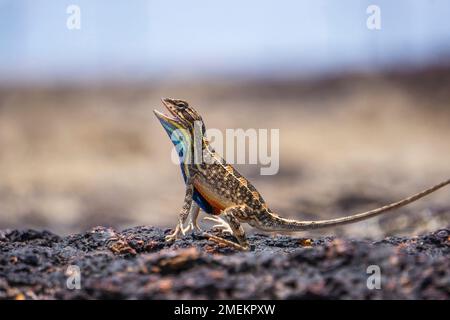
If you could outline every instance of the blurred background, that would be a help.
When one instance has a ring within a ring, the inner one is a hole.
[[[450,4],[447,0],[305,1],[292,0],[280,2],[261,0],[198,1],[14,0],[0,0],[0,228],[39,228],[62,234],[83,231],[95,225],[112,226],[119,229],[136,225],[174,226],[184,197],[184,187],[179,168],[170,161],[172,145],[152,112],[154,108],[162,109],[160,97],[182,98],[197,106],[209,128],[259,128],[280,130],[280,172],[273,176],[260,176],[258,165],[239,165],[238,169],[253,182],[273,210],[284,216],[310,220],[335,217],[373,208],[401,198],[448,178],[450,173]],[[448,226],[450,219],[450,192],[448,188],[389,215],[330,230],[313,231],[309,234],[340,234],[376,238],[391,234],[411,235]],[[368,28],[367,21],[374,18],[370,5],[379,7],[379,29]]]

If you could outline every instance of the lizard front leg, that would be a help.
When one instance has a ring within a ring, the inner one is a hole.
[[[184,235],[187,230],[189,230],[190,227],[184,228],[184,224],[188,216],[190,215],[191,211],[196,210],[197,204],[194,205],[193,197],[194,187],[189,179],[186,184],[186,191],[183,206],[179,214],[179,221],[173,233],[170,234],[165,237],[165,240],[169,242],[174,241],[179,235],[181,233]]]
[[[232,247],[236,249],[244,251],[248,251],[250,247],[245,235],[245,232],[239,221],[240,219],[245,220],[244,218],[251,216],[251,209],[244,205],[243,205],[226,208],[222,213],[228,225],[221,219],[215,219],[208,216],[208,220],[219,222],[219,226],[218,224],[217,227],[221,228],[225,231],[230,231],[238,241],[239,243],[234,242],[205,232],[204,235],[210,240],[216,243]]]
[[[200,212],[200,208],[196,202],[194,200],[192,203],[191,212],[189,213],[190,219],[189,225],[186,227],[185,232],[188,232],[192,230],[202,231],[198,224],[198,217]]]

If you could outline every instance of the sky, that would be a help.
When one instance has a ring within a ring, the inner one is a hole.
[[[353,70],[373,71],[377,69],[401,65],[420,66],[450,57],[450,0],[344,0],[319,0],[313,1],[291,0],[248,0],[244,1],[178,0],[147,1],[137,0],[0,0],[0,78],[1,82],[83,81],[87,79],[142,79],[168,77],[191,77],[240,74],[249,75],[272,75],[289,74],[304,75]],[[369,14],[365,11],[370,4],[380,7],[381,30],[369,30],[366,25]],[[80,29],[67,29],[67,20],[71,14],[65,11],[71,4],[80,7]]]

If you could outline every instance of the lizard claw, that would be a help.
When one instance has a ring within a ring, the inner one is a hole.
[[[197,221],[191,222],[192,226],[193,224],[193,229],[200,232],[204,231],[199,227],[199,226]]]
[[[177,224],[175,230],[170,234],[164,237],[166,242],[171,242],[175,241],[178,237],[180,233],[181,231],[182,233],[182,227],[180,227],[180,224]]]
[[[193,228],[193,224],[191,221],[186,227],[186,228],[181,227],[183,235],[184,235],[188,232],[192,230],[193,230],[194,226]]]
[[[170,242],[174,241],[179,237],[180,233],[185,237],[186,233],[190,231],[196,229],[194,230],[202,231],[196,222],[190,221],[188,225],[185,228],[180,220],[179,222],[176,226],[175,230],[170,234],[165,237],[165,242]]]
[[[184,233],[184,234],[191,231],[195,231],[202,232],[202,230],[198,225],[196,222],[190,221],[188,225],[183,229]]]
[[[198,223],[197,219],[193,220],[194,219],[191,219],[189,225],[190,230],[195,231],[201,232],[203,231],[198,224]]]
[[[215,225],[213,225],[213,228],[219,229],[221,232],[226,233],[233,234],[233,232],[230,226],[226,221],[219,217],[205,217],[202,219],[207,220],[218,223]]]
[[[178,236],[179,232],[178,225],[174,232],[166,236],[165,237],[165,241],[168,242],[172,242],[176,240]]]
[[[185,236],[187,232],[188,232],[194,229],[193,224],[191,220],[188,225],[185,227],[183,226],[183,222],[180,220],[178,225],[181,233],[184,237]]]
[[[185,228],[184,228],[182,223],[181,222],[180,220],[179,224],[179,228],[182,235],[184,236],[186,235],[186,231],[188,228],[189,227]]]
[[[176,240],[177,236],[173,234],[172,234],[165,236],[165,241],[168,242],[172,242]]]

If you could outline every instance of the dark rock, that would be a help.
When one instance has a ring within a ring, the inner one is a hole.
[[[248,237],[253,249],[248,252],[237,252],[232,249],[219,247],[198,234],[188,235],[172,244],[164,243],[164,236],[171,231],[152,227],[135,227],[118,232],[110,228],[98,227],[87,232],[61,238],[47,231],[25,230],[0,230],[0,299],[170,299],[174,298],[207,299],[444,299],[450,299],[450,229],[443,229],[417,237],[389,237],[378,241],[325,237],[313,239],[256,234]],[[369,266],[378,267],[381,273],[381,289],[369,289],[367,285],[368,278],[372,275]],[[79,289],[67,285],[76,274],[79,269]]]

